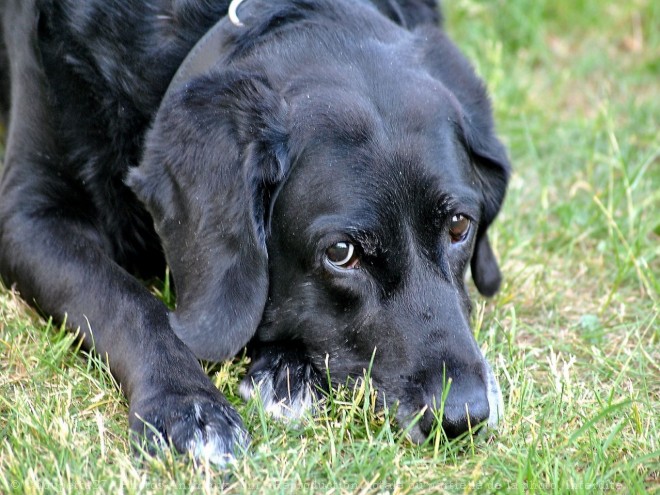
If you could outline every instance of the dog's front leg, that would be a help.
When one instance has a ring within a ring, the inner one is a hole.
[[[110,369],[119,381],[130,402],[130,426],[132,431],[153,441],[159,439],[172,443],[177,450],[221,464],[234,455],[238,447],[245,446],[248,437],[237,414],[211,382],[192,353],[170,328],[167,308],[153,296],[134,278],[113,262],[93,240],[95,235],[81,220],[63,217],[61,211],[56,215],[36,214],[34,206],[38,191],[25,194],[29,188],[10,188],[0,204],[0,270],[6,283],[14,283],[26,299],[33,303],[43,312],[67,323],[71,329],[79,328],[85,347],[96,351],[109,365]],[[5,185],[12,182],[16,165],[10,156]]]
[[[107,228],[106,215],[127,215],[131,205],[122,204],[122,194],[93,187],[87,174],[94,162],[100,178],[112,173],[116,183],[118,163],[95,162],[88,146],[77,154],[71,152],[59,130],[72,123],[57,113],[59,97],[47,91],[52,87],[42,63],[37,36],[38,27],[47,24],[46,13],[40,13],[34,0],[16,0],[2,4],[4,42],[11,65],[11,116],[5,158],[5,171],[0,184],[0,276],[7,285],[15,284],[25,299],[74,330],[78,327],[85,347],[96,351],[109,366],[130,401],[130,427],[140,438],[163,439],[180,451],[221,464],[247,443],[247,435],[237,414],[207,377],[193,354],[172,330],[167,308],[116,262],[113,256],[116,246],[131,240],[113,237],[121,235],[119,229]],[[98,149],[99,157],[109,150]],[[101,182],[105,188],[114,181]],[[91,97],[79,94],[81,101]]]

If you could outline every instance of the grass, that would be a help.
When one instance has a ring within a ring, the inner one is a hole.
[[[141,461],[132,456],[127,437],[127,404],[100,361],[75,351],[75,337],[36,317],[14,294],[3,290],[0,295],[0,493],[8,493],[306,493],[660,493],[660,137],[660,4],[651,0],[600,2],[585,0],[456,0],[445,3],[448,30],[474,63],[492,92],[499,132],[508,145],[515,170],[507,200],[491,237],[506,276],[502,292],[492,300],[475,299],[474,330],[500,378],[505,398],[505,422],[497,434],[448,443],[435,436],[424,446],[411,445],[393,424],[388,413],[374,412],[368,382],[354,390],[341,390],[329,398],[327,410],[317,418],[286,427],[266,417],[257,402],[243,404],[235,394],[245,360],[208,369],[214,381],[237,406],[254,438],[250,453],[224,472],[168,455]]]

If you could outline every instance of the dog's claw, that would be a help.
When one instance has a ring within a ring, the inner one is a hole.
[[[208,462],[218,467],[222,467],[234,461],[239,454],[249,446],[249,437],[238,414],[228,404],[207,398],[195,397],[170,397],[164,400],[167,407],[161,405],[153,410],[157,413],[147,412],[143,415],[138,412],[131,413],[131,429],[137,437],[138,444],[144,441],[147,453],[153,454],[171,445],[178,453],[189,454],[197,461]]]

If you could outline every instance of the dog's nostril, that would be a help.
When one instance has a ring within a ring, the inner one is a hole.
[[[430,408],[428,407],[420,419],[418,424],[420,429],[424,436],[424,437],[428,437],[431,433],[435,424],[435,420],[436,418],[434,414]],[[422,440],[419,440],[421,444]]]
[[[466,402],[459,406],[446,405],[443,414],[442,426],[448,438],[455,438],[469,431],[475,433],[479,428],[489,417],[489,406],[487,401]]]

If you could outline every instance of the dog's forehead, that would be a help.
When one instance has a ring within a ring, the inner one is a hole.
[[[367,65],[360,68],[339,65],[326,68],[324,77],[319,79],[317,74],[303,74],[290,83],[286,97],[289,103],[289,117],[294,137],[297,133],[306,144],[312,139],[344,137],[347,141],[356,141],[365,136],[381,133],[382,137],[391,139],[406,134],[434,134],[448,131],[464,120],[464,113],[458,98],[440,81],[431,76],[423,67],[411,68],[404,65],[384,71]]]
[[[281,199],[286,209],[294,209],[302,214],[296,216],[303,225],[322,215],[338,215],[361,225],[378,225],[398,219],[408,222],[415,222],[432,214],[447,197],[466,197],[478,201],[473,187],[474,178],[469,156],[452,126],[448,125],[433,132],[403,132],[395,137],[389,137],[365,127],[354,129],[353,141],[347,135],[347,127],[334,134],[327,127],[295,160]],[[363,120],[360,125],[367,125]]]
[[[394,194],[418,196],[423,190],[435,195],[459,189],[469,189],[474,181],[474,170],[460,130],[460,109],[450,96],[438,91],[413,91],[408,88],[402,92],[415,93],[414,97],[405,99],[403,95],[391,95],[393,100],[384,104],[353,92],[327,92],[322,95],[310,95],[300,106],[292,135],[293,169],[290,177],[291,187],[299,190],[296,196],[315,202],[322,196],[336,203],[343,197],[373,199]]]

